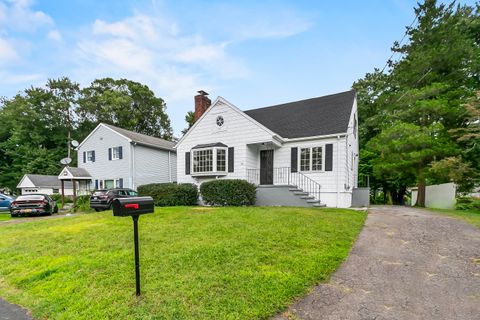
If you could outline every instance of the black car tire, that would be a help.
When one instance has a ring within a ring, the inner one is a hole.
[[[95,211],[98,212],[102,211],[102,209],[98,208],[94,208]]]
[[[53,212],[54,214],[58,213],[59,209],[58,210],[58,205],[55,205]]]

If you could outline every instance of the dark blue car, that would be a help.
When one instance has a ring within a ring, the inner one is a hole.
[[[10,196],[5,195],[0,193],[0,211],[9,211],[10,209],[11,204],[14,200],[14,198]]]

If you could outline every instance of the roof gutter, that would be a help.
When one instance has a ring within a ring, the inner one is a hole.
[[[344,133],[339,133],[326,135],[312,136],[307,137],[291,138],[284,138],[284,141],[288,142],[303,141],[320,139],[331,138],[338,138],[343,137],[348,135],[348,133],[346,132]]]

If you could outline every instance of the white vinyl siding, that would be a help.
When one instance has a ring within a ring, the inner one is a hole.
[[[266,131],[238,112],[228,105],[220,101],[208,109],[206,114],[177,146],[177,153],[178,157],[177,166],[178,182],[199,184],[205,181],[216,178],[211,176],[207,177],[201,176],[195,176],[192,169],[189,175],[185,174],[185,157],[186,153],[190,153],[191,158],[193,155],[192,148],[200,144],[219,142],[234,148],[234,172],[225,172],[220,174],[217,178],[234,179],[245,179],[246,175],[246,169],[251,165],[259,163],[258,153],[251,151],[256,147],[247,146],[247,144],[252,143],[266,142],[271,140],[272,136]],[[217,127],[216,120],[219,115],[223,117],[224,123],[221,127]],[[228,151],[226,151],[227,156],[226,160],[228,164]]]
[[[135,189],[142,185],[152,183],[164,183],[177,181],[176,176],[176,165],[177,160],[175,152],[171,151],[149,148],[141,145],[137,145],[133,147],[134,158],[133,156],[134,177],[133,175]]]

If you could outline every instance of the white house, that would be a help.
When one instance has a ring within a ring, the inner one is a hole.
[[[27,194],[38,193],[51,195],[54,194],[61,194],[61,181],[56,177],[58,176],[29,174],[25,174],[20,181],[16,187],[21,190],[21,194]],[[73,186],[71,182],[66,182],[64,186],[65,195],[69,196],[73,195]]]
[[[351,91],[263,108],[243,111],[222,97],[218,97],[212,105],[207,93],[199,91],[199,95],[195,96],[195,115],[198,120],[176,145],[178,158],[177,175],[179,183],[194,183],[198,185],[212,179],[245,179],[259,186],[257,190],[257,204],[266,205],[307,205],[337,207],[350,207],[352,202],[352,191],[357,185],[359,148],[358,144],[357,111],[356,92]]]
[[[123,129],[107,124],[101,123],[83,140],[77,148],[78,156],[78,168],[85,169],[91,177],[91,189],[105,189],[117,187],[122,187],[135,189],[140,185],[152,183],[176,182],[176,152],[173,142]]]

